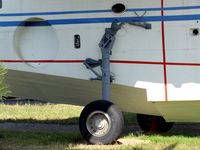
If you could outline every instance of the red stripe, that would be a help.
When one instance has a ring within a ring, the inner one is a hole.
[[[162,37],[162,44],[163,58],[163,65],[164,77],[164,81],[165,95],[165,101],[168,101],[168,95],[167,80],[167,72],[166,57],[166,53],[165,38],[165,25],[163,20],[161,23]],[[161,0],[161,16],[164,16],[164,8],[163,10],[164,6],[164,0]]]
[[[82,63],[85,61],[83,60],[0,60],[0,62],[5,63]],[[111,60],[111,63],[116,64],[136,64],[157,65],[164,65],[164,63],[162,62],[145,61],[137,61],[121,60]],[[165,62],[166,66],[168,65],[175,66],[187,66],[200,67],[200,63],[195,63],[179,62]]]
[[[0,62],[9,63],[82,63],[85,61],[83,60],[0,60]]]
[[[127,64],[139,64],[154,65],[163,65],[168,66],[166,65],[175,66],[187,66],[200,67],[200,63],[194,63],[180,62],[160,62],[146,61],[133,61],[119,60],[111,60],[111,63]]]
[[[196,67],[194,66],[199,67],[200,67],[200,63],[188,63],[174,62],[166,62],[167,65],[180,66],[191,66]]]
[[[156,65],[162,65],[162,62],[156,62],[150,61],[152,62],[148,61],[132,61],[118,60],[111,60],[111,63],[115,63],[128,64],[143,64]]]

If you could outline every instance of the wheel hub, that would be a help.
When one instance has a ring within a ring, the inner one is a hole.
[[[102,137],[106,135],[109,131],[111,127],[111,122],[110,118],[108,114],[100,111],[96,111],[92,113],[88,116],[86,124],[88,131],[93,135],[97,137]]]

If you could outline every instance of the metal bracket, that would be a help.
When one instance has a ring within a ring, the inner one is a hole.
[[[98,78],[90,78],[90,80],[102,80],[102,76],[96,71],[95,72],[94,68],[97,67],[101,65],[101,61],[100,60],[98,61],[94,60],[90,58],[87,58],[84,63],[84,65],[85,65],[87,69],[91,70],[97,77]]]
[[[146,29],[152,29],[152,25],[150,23],[142,22],[129,22],[127,23],[134,26],[138,26]]]

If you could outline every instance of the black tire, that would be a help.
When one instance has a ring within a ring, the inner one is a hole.
[[[143,114],[137,114],[137,121],[141,129],[146,132],[153,132],[160,133],[169,131],[173,126],[175,124],[172,122],[166,122],[164,118],[160,116],[145,115]]]
[[[120,110],[112,103],[108,101],[99,100],[88,104],[83,110],[81,113],[79,120],[79,125],[80,131],[85,140],[91,144],[110,144],[118,139],[123,129],[124,123],[123,115],[122,114]],[[105,135],[100,136],[96,136],[95,133],[93,134],[89,131],[88,126],[88,122],[90,122],[86,119],[90,118],[91,114],[95,113],[96,112],[101,112],[106,114],[106,116],[109,116],[110,120],[109,128],[105,134]]]

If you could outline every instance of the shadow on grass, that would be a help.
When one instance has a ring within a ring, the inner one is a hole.
[[[165,136],[176,136],[191,137],[199,137],[200,135],[200,123],[176,123],[172,129],[168,132],[160,134],[160,135]]]
[[[178,123],[174,125],[174,126],[171,130],[165,133],[156,133],[157,135],[166,136],[180,136],[191,137],[200,136],[200,123]],[[62,119],[43,120],[29,119],[14,119],[0,120],[0,123],[23,123],[40,124],[47,124],[67,125],[73,125],[78,126],[79,120],[79,118],[77,117],[72,117],[74,118]],[[132,117],[128,116],[131,114],[125,114],[125,126],[123,136],[125,136],[131,133],[137,136],[139,132],[140,133],[147,135],[151,135],[153,133],[143,133],[142,131],[135,121],[132,121],[128,120]],[[133,118],[134,120],[134,115]],[[153,134],[155,134],[154,132]]]
[[[196,138],[194,137],[200,138],[200,123],[176,123],[172,128],[172,129],[167,132],[159,133],[146,132],[146,133],[142,131],[140,132],[132,132],[132,134],[136,136],[136,137],[142,135],[149,136],[149,137],[153,136],[168,137],[175,137],[192,138]],[[125,134],[124,136],[126,136]]]
[[[82,137],[79,131],[75,132],[71,131],[72,132],[43,132],[45,131],[37,132],[12,131],[6,130],[0,132],[0,143],[1,147],[5,149],[9,145],[8,149],[15,149],[16,146],[18,150],[19,149],[23,148],[32,149],[36,147],[38,148],[36,149],[50,149],[53,145],[54,149],[67,149],[77,145],[85,145],[85,149],[87,148],[87,144]],[[177,145],[179,144],[176,140],[172,142],[167,138],[169,137],[170,138],[174,136],[179,136],[184,138],[197,137],[200,135],[200,124],[178,124],[168,133],[162,134],[158,134],[160,139],[157,139],[162,143],[164,140],[161,138],[167,137],[166,141],[170,141],[169,142],[169,144],[165,146],[164,150],[171,150],[176,149]],[[30,122],[35,124],[40,123],[47,123],[47,127],[48,127],[48,123],[52,124],[52,123],[65,125],[67,121],[68,122],[74,122],[74,120],[78,121],[78,118],[69,118],[71,119],[57,120],[44,120],[40,121],[36,120],[6,120],[9,122],[19,123]],[[140,129],[139,128],[139,127],[135,125],[126,127],[127,132],[123,134],[123,136],[127,136],[131,133],[137,137],[138,135],[137,130],[133,129],[134,128]],[[137,145],[132,145],[133,148],[139,150],[144,148],[137,147]],[[148,136],[144,139],[150,140],[148,139],[151,138],[150,134],[145,134]],[[153,141],[157,141],[157,140],[153,140]]]
[[[25,99],[10,97],[3,97],[3,100],[0,101],[2,104],[9,105],[28,105],[26,104],[31,105],[39,105],[54,104],[52,103],[47,102],[49,101],[37,100],[29,99]]]
[[[15,132],[5,131],[1,131],[0,134],[0,148],[5,149],[34,149],[47,149],[44,147],[48,146],[49,148],[54,145],[59,145],[66,148],[69,147],[70,147],[71,144],[77,144],[84,143],[84,141],[80,134],[81,133],[67,133],[69,134],[63,133],[53,133],[35,132],[21,132],[17,131]]]
[[[9,119],[1,120],[0,118],[0,123],[10,122],[11,123],[28,123],[43,124],[53,124],[68,125],[77,125],[78,123],[79,118],[77,117],[72,117],[74,118],[62,119],[55,119],[45,120],[29,119]]]

